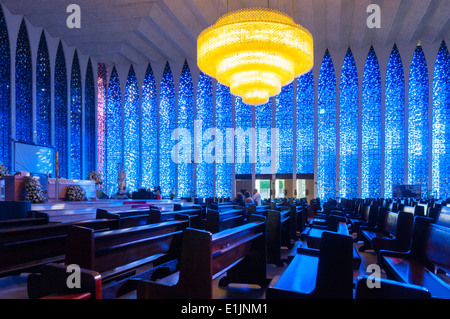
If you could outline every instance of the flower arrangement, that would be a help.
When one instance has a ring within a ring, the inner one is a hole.
[[[25,201],[29,201],[32,203],[43,203],[45,202],[45,198],[43,194],[42,187],[39,180],[34,178],[30,176],[25,176],[24,179],[25,197]]]
[[[175,196],[175,194],[173,190],[171,190],[169,196],[171,200],[173,200]]]
[[[3,180],[5,176],[9,176],[10,175],[7,169],[4,165],[0,163],[0,181]]]
[[[77,185],[71,185],[67,187],[67,189],[66,198],[71,201],[80,201],[87,200],[86,193],[84,189],[81,186]]]
[[[100,174],[101,173],[95,172],[97,171],[93,171],[88,174],[88,180],[94,180],[96,185],[103,185],[103,180]]]

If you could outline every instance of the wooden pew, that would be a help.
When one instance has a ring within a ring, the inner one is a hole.
[[[69,288],[67,284],[67,278],[71,274],[67,272],[67,268],[64,264],[50,263],[42,267],[40,273],[33,273],[27,276],[27,291],[29,299],[102,299],[101,275],[97,272],[85,269],[80,269],[80,286]]]
[[[165,212],[161,213],[161,220],[157,222],[163,221],[167,221],[176,219],[175,215],[184,215],[189,217],[189,227],[194,228],[203,229],[203,220],[204,222],[203,213],[203,208],[200,206],[187,206],[179,208],[174,205],[174,211]]]
[[[346,223],[346,219],[341,216],[334,215],[330,215],[328,219],[328,223],[325,227],[315,226],[311,226],[306,228],[302,234],[301,239],[305,241],[308,248],[319,249],[321,244],[321,240],[323,232],[329,231],[344,235],[349,235],[348,227]],[[358,252],[353,245],[353,254],[352,261],[353,269],[359,269],[361,264],[362,260]],[[293,250],[288,256],[288,260],[291,261],[295,255],[296,249],[300,247],[304,247],[302,242],[300,241],[296,243],[296,244]]]
[[[356,233],[359,237],[359,229],[361,226],[370,227],[376,227],[377,219],[379,208],[378,206],[372,205],[363,204],[360,211],[359,215],[355,216],[356,215],[347,215],[349,218],[349,222],[351,226],[351,233]],[[357,241],[361,238],[357,237],[355,241]]]
[[[213,233],[217,233],[226,229],[238,226],[244,224],[245,220],[244,211],[243,209],[233,209],[221,211],[214,210],[209,208],[206,213],[206,218],[204,222],[204,229]]]
[[[362,275],[358,277],[355,292],[355,299],[406,299],[410,300],[415,299],[430,299],[431,297],[429,291],[422,287],[383,278],[377,278],[379,281],[379,287],[369,287],[367,283],[368,281],[372,282],[374,279],[366,275]]]
[[[149,223],[150,216],[150,212],[151,212],[150,208],[131,208],[127,210],[121,211],[123,210],[117,211],[109,211],[105,209],[97,208],[96,215],[96,219],[114,219],[118,220],[119,228],[125,228],[145,225]]]
[[[359,251],[364,251],[367,249],[373,249],[378,256],[380,250],[390,250],[404,252],[409,250],[411,243],[414,219],[413,214],[401,211],[396,213],[388,211],[382,208],[379,212],[377,227],[360,227],[360,233],[365,243],[359,248]]]
[[[35,211],[31,211],[27,213],[27,217],[15,218],[0,220],[0,229],[28,226],[40,225],[44,225],[49,223],[49,217],[47,213],[39,212]]]
[[[450,299],[450,286],[435,274],[440,270],[450,274],[450,228],[435,224],[431,218],[421,217],[419,216],[415,218],[413,236],[411,248],[408,252],[399,252],[383,250],[380,253],[380,264],[386,272],[388,278],[402,282],[423,287],[429,291],[432,298],[437,298]]]
[[[352,237],[332,232],[325,231],[322,235],[320,250],[299,248],[297,253],[282,275],[274,277],[266,291],[266,299],[272,299],[317,298],[326,298],[339,299],[343,298],[352,299],[353,293],[352,247],[353,247]]]
[[[291,239],[293,242],[296,238],[295,226],[296,224],[292,216],[296,213],[296,209],[294,205],[290,207],[278,206],[278,210],[257,210],[257,206],[253,205],[249,205],[248,210],[248,216],[261,216],[266,217],[267,221],[267,262],[279,266],[283,266],[286,260],[282,259],[282,246],[291,248],[292,244]]]
[[[68,231],[71,226],[78,226],[89,227],[95,230],[101,230],[118,229],[117,221],[104,219],[95,219],[76,222],[66,223],[52,223],[43,225],[19,227],[0,230],[0,260],[0,277],[10,275],[19,274],[24,271],[31,272],[38,271],[42,265],[51,262],[60,262],[64,261],[65,253],[65,248]]]
[[[398,211],[408,212],[409,213],[413,214],[413,216],[425,216],[424,206],[417,205],[415,206],[401,205],[398,207]]]
[[[248,223],[213,234],[207,231],[189,228],[184,231],[180,267],[180,271],[158,281],[154,281],[144,277],[137,279],[137,299],[161,299],[172,298],[177,299],[181,298],[188,299],[213,299],[213,280],[226,272],[226,276],[219,281],[219,286],[225,286],[231,283],[244,283],[257,284],[264,288],[268,283],[266,276],[266,225],[263,217],[253,216]]]
[[[152,274],[156,272],[158,266],[165,263],[171,263],[175,268],[179,260],[183,230],[188,226],[188,220],[173,221],[95,233],[92,229],[83,227],[71,227],[68,234],[65,261],[66,266],[73,264],[77,264],[80,268],[98,272],[102,279],[102,299],[114,299],[135,289],[134,282],[128,280],[135,275],[147,272]]]
[[[450,206],[443,206],[436,215],[435,219],[435,223],[442,226],[446,227],[450,227]]]

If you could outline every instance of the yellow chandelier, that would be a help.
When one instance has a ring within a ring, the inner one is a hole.
[[[309,31],[294,22],[292,18],[284,13],[270,9],[255,8],[239,10],[228,13],[219,18],[216,23],[202,32],[199,36],[197,42],[197,62],[200,70],[211,77],[216,78],[218,82],[229,87],[232,94],[242,97],[244,103],[255,105],[267,103],[270,97],[279,94],[282,86],[289,84],[297,77],[309,71],[313,66],[313,40]]]

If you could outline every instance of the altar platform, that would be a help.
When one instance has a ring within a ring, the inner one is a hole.
[[[70,222],[89,219],[95,219],[97,207],[111,211],[117,211],[130,209],[132,204],[137,200],[112,199],[106,199],[102,200],[98,199],[97,200],[79,201],[53,201],[40,204],[32,204],[30,208],[34,211],[44,212],[48,214],[50,222]],[[160,200],[138,200],[140,202],[144,202],[154,205],[162,211],[172,211],[175,203],[183,205],[190,206],[193,204],[180,199],[164,199]]]

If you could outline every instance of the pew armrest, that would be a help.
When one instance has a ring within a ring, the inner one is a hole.
[[[430,292],[423,287],[383,278],[377,278],[378,282],[378,286],[375,286],[374,279],[366,275],[361,275],[358,279],[356,286],[355,299],[430,299],[431,297]],[[371,282],[374,286],[370,288],[367,282]]]
[[[64,296],[78,294],[84,294],[89,293],[91,299],[102,299],[102,288],[101,277],[98,272],[80,268],[80,278],[79,287],[69,288],[67,282],[76,283],[76,277],[73,281],[69,278],[74,272],[69,271],[67,265],[54,263],[51,263],[43,266],[40,273],[33,273],[28,276],[27,287],[28,295],[30,299],[34,299],[52,296],[54,298],[57,296]]]
[[[297,254],[303,254],[313,256],[319,256],[320,249],[319,251],[319,249],[303,247],[301,247],[297,248]]]

